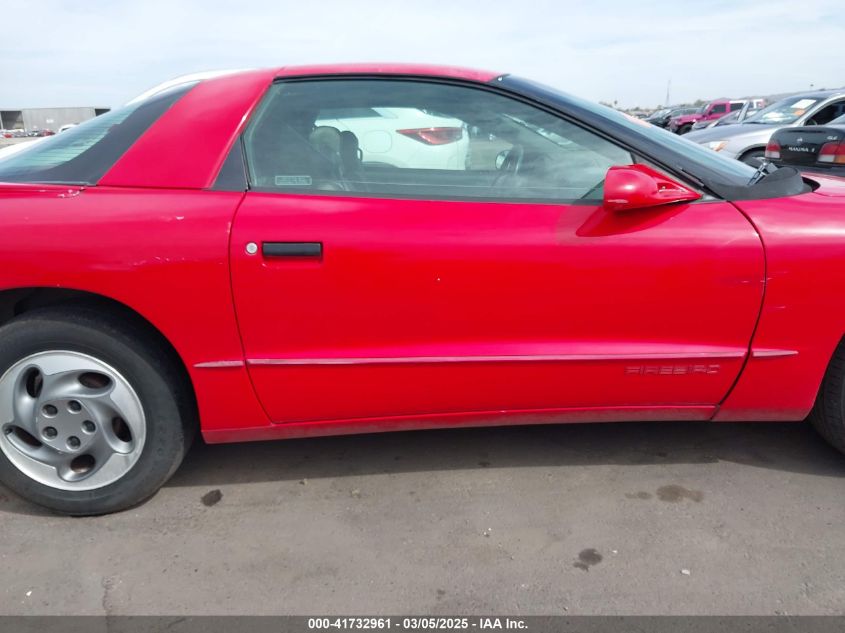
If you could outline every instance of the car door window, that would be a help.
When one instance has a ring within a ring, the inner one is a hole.
[[[414,197],[443,198],[535,199],[565,202],[598,197],[609,166],[634,163],[630,153],[602,137],[560,117],[490,90],[430,81],[345,79],[278,82],[274,84],[245,132],[245,145],[252,188],[277,192]]]
[[[725,113],[727,108],[728,107],[724,104],[717,104],[712,107],[710,111],[710,114],[718,114]]]
[[[832,103],[822,108],[808,119],[807,123],[813,125],[825,125],[841,115],[845,109],[845,101],[841,101]]]

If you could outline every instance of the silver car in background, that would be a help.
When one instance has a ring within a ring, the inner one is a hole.
[[[771,136],[776,130],[784,128],[811,125],[824,125],[845,113],[845,89],[819,91],[797,94],[781,100],[759,111],[739,124],[717,126],[688,133],[685,138],[703,145],[726,156],[753,164],[764,156],[766,146]]]

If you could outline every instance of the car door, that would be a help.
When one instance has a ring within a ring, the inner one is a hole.
[[[251,184],[234,222],[231,243],[233,293],[249,371],[262,404],[275,422],[512,412],[583,413],[608,419],[706,417],[726,394],[742,366],[761,301],[763,269],[761,244],[747,220],[729,203],[713,200],[624,214],[609,213],[601,208],[602,183],[608,166],[642,160],[597,132],[487,87],[421,79],[323,78],[276,82],[253,117],[243,139]]]
[[[719,118],[727,113],[728,105],[727,103],[718,103],[710,106],[708,110],[705,114],[705,119],[715,119]]]

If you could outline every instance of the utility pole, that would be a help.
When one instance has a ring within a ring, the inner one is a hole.
[[[670,97],[671,81],[671,77],[668,81],[667,86],[666,99],[664,104],[667,108],[670,104]]]

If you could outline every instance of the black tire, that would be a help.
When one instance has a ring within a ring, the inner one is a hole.
[[[840,343],[835,352],[822,381],[816,401],[808,419],[821,436],[830,444],[841,452],[845,454],[845,343]]]
[[[765,157],[765,151],[762,149],[758,149],[756,150],[752,150],[747,152],[741,156],[740,161],[755,167],[759,165],[759,161]]]
[[[154,336],[128,319],[120,318],[98,309],[82,305],[44,308],[25,313],[0,328],[0,376],[22,359],[39,352],[62,350],[86,354],[102,361],[119,371],[135,391],[144,411],[146,439],[137,462],[117,481],[93,490],[69,491],[42,484],[23,473],[0,450],[0,481],[23,498],[60,513],[70,515],[99,515],[127,509],[151,497],[169,478],[180,464],[194,437],[196,428],[196,407],[187,377],[170,350]]]
[[[691,131],[692,127],[692,124],[687,124],[683,125],[679,128],[677,134],[682,135],[686,134]]]

